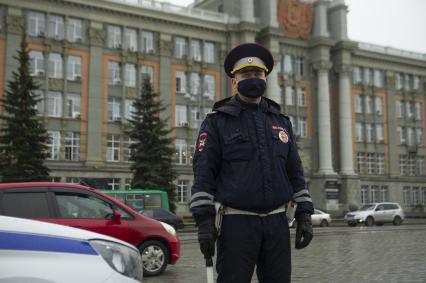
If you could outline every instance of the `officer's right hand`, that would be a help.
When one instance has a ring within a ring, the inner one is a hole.
[[[215,253],[215,243],[217,234],[214,221],[214,217],[213,219],[208,219],[201,221],[198,225],[198,240],[200,245],[200,249],[203,254],[205,259],[207,259],[213,257]]]
[[[313,237],[313,232],[311,220],[311,215],[304,213],[295,216],[297,223],[296,229],[295,248],[298,249],[302,249],[309,245]]]

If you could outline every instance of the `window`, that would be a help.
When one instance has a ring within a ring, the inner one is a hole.
[[[367,173],[370,174],[374,174],[375,172],[375,154],[373,153],[367,153]]]
[[[299,131],[300,137],[305,138],[307,137],[307,124],[306,117],[299,117],[298,121],[299,123]]]
[[[48,76],[51,78],[62,78],[63,76],[63,70],[62,65],[63,67],[62,57],[60,54],[56,53],[51,53],[50,55],[49,53],[48,66]]]
[[[304,74],[304,58],[299,56],[298,55],[295,59],[295,72],[297,76],[303,76]]]
[[[117,135],[108,135],[107,140],[107,161],[119,161],[120,151],[120,145],[119,136]]]
[[[77,56],[69,56],[67,60],[67,79],[70,80],[81,80],[81,61],[82,63],[81,57]]]
[[[399,161],[400,175],[406,175],[407,171],[406,173],[407,168],[406,170],[407,156],[405,155],[399,155]]]
[[[405,144],[406,140],[405,139],[405,128],[400,126],[397,127],[397,132],[399,139],[399,144],[401,145]]]
[[[73,118],[80,118],[80,109],[81,96],[78,94],[72,93],[68,93],[67,96],[67,111],[68,117]]]
[[[177,194],[178,202],[181,203],[187,203],[188,201],[188,187],[189,181],[187,180],[178,180],[177,190]]]
[[[136,68],[134,64],[126,64],[125,67],[125,86],[130,87],[136,87]]]
[[[195,108],[191,109],[191,128],[196,129],[198,129],[200,126],[203,118],[201,113],[201,109],[198,107],[193,107]]]
[[[153,67],[148,65],[145,65],[141,67],[141,81],[143,82],[144,77],[150,78],[149,79],[150,83],[153,84]]]
[[[36,103],[35,108],[37,111],[38,112],[37,115],[42,115],[44,112],[44,108],[45,100],[43,91],[39,90],[37,90],[33,92],[33,94],[34,98],[38,99],[37,104]]]
[[[87,219],[111,219],[113,212],[111,205],[104,201],[96,197],[88,195],[83,194],[61,193],[56,193],[56,199],[58,203],[58,207],[62,218]]]
[[[293,74],[293,59],[291,55],[284,55],[284,74]]]
[[[415,129],[410,127],[408,127],[407,130],[407,141],[408,145],[412,146],[414,145],[416,140],[415,137]]]
[[[80,133],[76,132],[67,132],[64,139],[65,143],[65,158],[66,160],[77,161],[80,159]]]
[[[176,118],[175,116],[176,123],[175,127],[183,127],[188,126],[187,115],[187,106],[183,105],[176,105]]]
[[[356,142],[363,142],[364,140],[364,125],[361,123],[357,123],[355,124],[356,134]]]
[[[383,142],[384,138],[384,135],[383,124],[376,124],[375,127],[376,138],[376,142]]]
[[[186,73],[182,71],[176,71],[176,92],[179,93],[186,93]]]
[[[396,101],[396,107],[397,117],[399,118],[403,118],[405,113],[404,109],[404,105],[402,101]]]
[[[383,113],[383,109],[382,111],[383,108],[382,103],[383,105],[383,101],[382,97],[378,96],[376,96],[375,99],[375,111],[376,115],[380,115],[380,117]]]
[[[154,46],[154,33],[149,31],[142,31],[141,34],[141,46],[142,52],[149,53],[151,53],[155,51]]]
[[[418,102],[416,102],[415,105],[415,119],[419,121],[420,120],[422,120],[422,104]]]
[[[68,18],[67,25],[67,39],[71,42],[75,42],[82,41],[82,20],[73,18]]]
[[[424,176],[425,174],[424,158],[423,156],[419,156],[418,155],[417,160],[418,176]]]
[[[62,94],[59,92],[48,92],[48,116],[53,117],[62,117],[62,106],[63,105],[62,98]]]
[[[384,202],[385,202],[389,201],[388,192],[388,186],[381,186],[380,192],[381,196],[381,200],[379,201]]]
[[[180,165],[186,165],[187,163],[187,152],[188,150],[186,140],[182,139],[176,139],[176,163]]]
[[[44,36],[45,34],[45,16],[43,13],[35,12],[29,12],[27,16],[27,33],[31,36]]]
[[[48,136],[48,144],[47,142],[48,150],[48,158],[46,159],[55,160],[59,160],[60,158],[60,132],[58,131],[49,131],[47,132]]]
[[[372,84],[372,70],[368,68],[364,68],[364,85],[367,86],[371,86]]]
[[[383,71],[379,70],[374,70],[374,86],[380,88],[382,88],[384,84],[384,80]]]
[[[48,201],[46,193],[42,192],[26,192],[22,193],[4,193],[3,198],[3,213],[7,216],[27,218],[50,218]]]
[[[116,85],[121,84],[120,65],[118,62],[113,61],[109,61],[108,64],[108,72],[109,76],[108,79],[108,83],[111,85]]]
[[[422,203],[425,204],[426,204],[426,187],[422,187]]]
[[[135,141],[130,138],[130,136],[125,136],[123,140],[123,161],[128,162],[130,163],[133,150],[131,147],[132,145],[136,143]]]
[[[192,39],[191,38],[190,53],[191,59],[195,61],[201,61],[201,47],[200,40]]]
[[[126,99],[125,102],[125,113],[124,115],[126,120],[132,120],[132,114],[133,116],[135,111],[136,113],[136,110],[135,105],[134,107],[135,100],[131,99]]]
[[[355,66],[353,69],[353,84],[356,85],[361,85],[362,83],[362,79],[361,68],[359,66]]]
[[[413,105],[414,107],[413,103],[412,103],[408,101],[407,100],[405,104],[406,108],[406,115],[409,119],[410,118],[414,116]]]
[[[420,188],[418,187],[413,187],[412,190],[412,203],[413,205],[420,204]]]
[[[365,112],[368,114],[372,114],[372,97],[370,96],[364,96],[365,108]]]
[[[287,106],[291,106],[295,105],[295,100],[296,100],[295,96],[295,92],[294,88],[290,87],[291,86],[286,86],[285,91],[285,102]]]
[[[378,153],[377,156],[377,174],[385,174],[385,165],[384,161],[385,157],[384,153]]]
[[[66,183],[79,184],[80,184],[80,178],[78,177],[66,177],[65,180]]]
[[[30,71],[31,75],[37,76],[41,76],[44,75],[44,57],[42,52],[38,51],[30,51],[29,55],[30,59]]]
[[[294,122],[294,120],[295,120],[293,116],[290,115],[288,116],[291,124],[293,128],[296,126]]]
[[[175,40],[175,57],[179,59],[185,58],[187,54],[187,42],[185,38],[180,37],[176,37]]]
[[[108,106],[108,120],[111,121],[121,121],[121,116],[120,112],[121,104],[121,99],[122,98],[110,96],[112,97],[109,97]]]
[[[358,152],[357,155],[357,165],[358,173],[363,174],[361,173],[365,173],[365,153],[361,152]]]
[[[413,90],[418,90],[420,85],[420,77],[418,76],[414,76],[413,79]]]
[[[369,143],[373,142],[374,136],[374,128],[372,124],[366,124],[365,126],[366,138],[366,142],[370,142]]]
[[[408,157],[408,170],[409,176],[415,176],[416,174],[416,155],[414,154],[409,154]]]
[[[204,78],[204,85],[203,96],[204,96],[211,100],[214,100],[215,94],[215,76],[209,75],[205,75]]]
[[[215,64],[215,47],[214,43],[210,42],[205,42],[204,45],[203,56],[204,54],[204,62],[213,64],[214,62]]]
[[[110,48],[121,48],[122,46],[121,32],[121,28],[117,26],[108,26],[107,29],[107,37],[108,35],[107,46]]]
[[[369,190],[367,185],[363,185],[362,187],[361,185],[361,204],[366,204],[370,202],[369,199]]]
[[[411,90],[411,76],[407,74],[405,74],[404,77],[404,90],[409,91]]]
[[[61,16],[53,15],[49,15],[48,18],[49,25],[48,28],[48,33],[49,37],[57,39],[63,39],[64,37],[64,18]]]
[[[374,202],[380,202],[380,197],[381,193],[379,187],[379,186],[374,185],[372,186],[371,187],[371,201]]]
[[[362,100],[362,96],[358,95],[356,95],[355,98],[355,113],[362,113],[363,109]]]
[[[395,76],[395,86],[396,90],[401,90],[403,86],[402,83],[402,75],[400,73],[396,73]]]
[[[406,186],[404,186],[403,189],[403,204],[405,205],[409,205],[411,204],[411,200],[410,187]]]
[[[303,90],[299,88],[297,88],[296,93],[297,91],[298,105],[299,106],[306,106],[306,95],[304,91],[305,90]]]
[[[124,31],[124,48],[131,51],[137,51],[137,32],[135,29],[131,29],[127,28]]]
[[[200,92],[200,75],[197,73],[191,73],[190,78],[190,93],[193,95],[198,95]]]
[[[129,190],[131,189],[131,185],[132,179],[130,178],[125,178],[125,183],[124,188],[125,190]]]

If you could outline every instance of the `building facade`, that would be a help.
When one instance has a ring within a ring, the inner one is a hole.
[[[230,96],[230,83],[223,70],[223,60],[229,50],[239,43],[256,41],[270,49],[275,59],[275,68],[268,78],[267,96],[281,104],[283,113],[290,117],[296,133],[307,180],[316,207],[340,215],[349,209],[369,202],[394,201],[401,203],[407,214],[424,214],[426,202],[425,137],[426,119],[426,55],[385,47],[351,41],[347,35],[347,7],[343,1],[260,0],[199,0],[187,8],[150,0],[26,0],[14,1],[0,0],[0,89],[4,89],[18,63],[13,57],[19,47],[22,32],[27,31],[31,60],[31,72],[41,86],[40,95],[44,98],[37,107],[50,135],[48,163],[53,181],[76,182],[81,178],[98,178],[107,181],[110,189],[129,188],[130,179],[129,146],[132,142],[126,134],[133,101],[139,95],[141,78],[148,75],[168,109],[162,115],[169,118],[176,149],[175,162],[179,176],[177,180],[177,214],[189,215],[188,205],[192,180],[192,156],[199,126],[215,101]]]

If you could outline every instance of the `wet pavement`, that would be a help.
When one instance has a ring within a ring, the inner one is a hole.
[[[314,228],[314,240],[308,247],[302,250],[292,250],[293,267],[292,282],[317,282],[321,283],[342,282],[346,283],[373,282],[415,282],[422,283],[426,282],[426,224],[419,225],[405,225],[397,226],[389,225],[369,227],[362,226],[352,227],[336,227]],[[202,283],[206,282],[204,262],[196,240],[196,233],[180,233],[181,244],[181,257],[177,264],[169,266],[162,275],[155,277],[148,277],[144,279],[144,283]],[[294,244],[294,228],[291,232],[293,246]],[[252,282],[258,282],[254,276]]]

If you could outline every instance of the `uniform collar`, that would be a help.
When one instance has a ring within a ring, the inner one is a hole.
[[[226,113],[233,116],[239,116],[242,110],[245,110],[253,107],[253,106],[239,99],[235,96],[232,96],[219,101],[214,104],[213,109],[215,111]],[[265,97],[262,97],[261,101],[258,106],[261,111],[266,112],[270,112],[279,116],[280,112],[280,106],[273,101]]]

